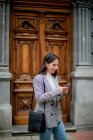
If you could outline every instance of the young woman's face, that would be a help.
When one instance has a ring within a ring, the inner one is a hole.
[[[58,68],[59,62],[59,60],[57,59],[52,62],[48,64],[46,64],[47,69],[47,73],[53,74]]]

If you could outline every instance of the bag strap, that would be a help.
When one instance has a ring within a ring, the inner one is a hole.
[[[45,92],[45,82],[43,80],[44,90],[44,94]],[[45,110],[45,101],[44,103],[44,112]]]

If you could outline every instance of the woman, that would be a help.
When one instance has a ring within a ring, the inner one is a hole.
[[[59,62],[59,58],[55,54],[49,53],[44,57],[42,66],[37,76],[36,75],[33,81],[33,84],[35,93],[36,103],[35,111],[43,111],[44,109],[44,101],[45,103],[45,107],[46,125],[46,129],[45,133],[40,134],[40,140],[51,140],[51,136],[53,133],[54,139],[55,140],[67,140],[65,131],[64,126],[62,120],[62,114],[60,104],[60,100],[64,94],[68,92],[68,88],[59,86],[58,81],[57,73]],[[44,90],[44,83],[45,85],[45,93]]]

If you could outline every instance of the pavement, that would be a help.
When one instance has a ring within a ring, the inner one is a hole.
[[[67,132],[67,140],[93,140],[93,130],[79,130],[75,132]],[[39,136],[37,135],[28,135],[20,134],[22,135],[8,136],[0,136],[0,140],[39,140]],[[53,140],[53,136],[52,139],[50,140]]]
[[[93,140],[93,127],[92,129],[78,130],[74,133],[70,133],[70,136],[72,136],[74,140]]]
[[[0,133],[0,140],[39,140],[39,136],[38,134],[34,134],[28,133],[27,128],[27,126],[22,127],[24,126],[17,126],[19,127],[15,126],[13,128],[13,131],[11,135],[7,133],[6,135],[1,135]],[[71,124],[70,124],[66,127],[64,128],[66,128],[67,140],[93,140],[93,128],[89,129],[82,129],[76,130],[75,127],[71,126]],[[53,135],[51,139],[51,140],[55,140],[53,138]]]
[[[39,136],[37,135],[29,136],[25,135],[27,136],[22,135],[24,136],[21,135],[19,136],[4,136],[0,137],[0,140],[39,140]],[[76,139],[72,139],[74,138],[68,134],[67,135],[67,140],[74,140]],[[55,140],[53,138],[53,135],[51,139],[51,140]]]

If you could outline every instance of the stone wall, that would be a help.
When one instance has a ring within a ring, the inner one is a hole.
[[[0,135],[6,133],[11,132],[12,130],[12,109],[10,103],[10,80],[12,76],[11,75],[9,72],[9,21],[10,5],[8,0],[4,1],[6,0],[0,0]]]

